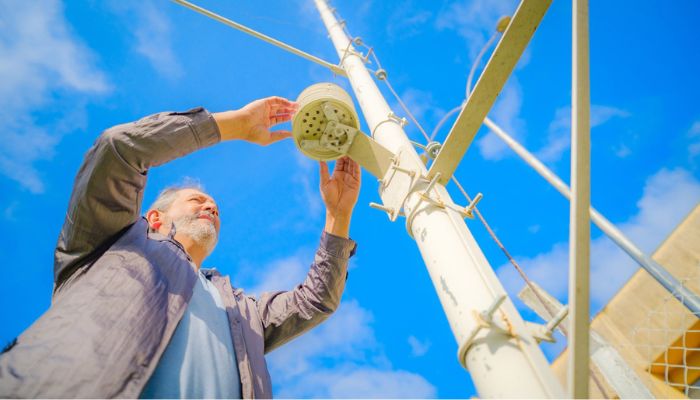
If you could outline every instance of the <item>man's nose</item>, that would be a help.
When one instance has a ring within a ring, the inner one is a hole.
[[[212,201],[208,201],[204,203],[203,208],[205,210],[210,212],[216,216],[218,217],[219,215],[218,208],[215,203],[211,202]]]

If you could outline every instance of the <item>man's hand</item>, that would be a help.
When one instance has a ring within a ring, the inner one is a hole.
[[[349,226],[353,210],[358,198],[361,181],[361,172],[359,164],[346,156],[337,160],[335,166],[332,176],[329,175],[328,165],[324,162],[320,162],[320,185],[321,195],[327,210],[325,231],[335,235],[347,238],[349,237]]]
[[[293,113],[297,111],[299,104],[280,97],[269,97],[263,99],[255,100],[238,110],[214,113],[213,116],[218,126],[223,140],[231,140],[240,139],[265,146],[275,142],[292,136],[291,132],[286,130],[270,131],[271,127],[291,120]]]

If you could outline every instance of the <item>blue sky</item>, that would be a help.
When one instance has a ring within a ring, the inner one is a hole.
[[[0,115],[6,126],[0,132],[0,219],[5,230],[0,245],[6,264],[0,280],[0,340],[4,344],[23,331],[50,305],[53,248],[64,217],[74,177],[86,151],[102,129],[160,111],[186,109],[201,105],[213,111],[237,108],[256,98],[273,95],[295,98],[307,85],[328,80],[348,87],[343,78],[167,1],[0,1]],[[700,199],[700,113],[698,106],[700,54],[697,50],[699,3],[679,0],[661,5],[654,1],[593,3],[591,9],[592,203],[645,250],[652,251]],[[366,174],[351,233],[359,245],[340,310],[327,323],[268,356],[277,396],[308,397],[467,397],[476,395],[468,375],[458,364],[454,340],[420,256],[401,219],[394,224],[366,204],[378,200],[376,181]],[[199,180],[218,201],[222,215],[222,235],[217,249],[205,264],[232,276],[234,283],[253,292],[290,288],[304,276],[323,226],[323,210],[318,193],[318,167],[287,142],[266,148],[240,143],[224,143],[150,171],[145,200],[149,204],[160,189],[188,177]],[[428,129],[463,99],[466,76],[473,60],[501,15],[513,13],[517,2],[509,0],[403,1],[337,1],[336,6],[352,32],[374,47],[399,94]],[[568,203],[484,128],[456,173],[468,191],[485,193],[480,208],[503,241],[535,281],[562,300],[566,299]],[[570,1],[555,1],[490,115],[567,181],[569,172],[570,38]],[[333,62],[337,59],[310,0],[292,2],[203,1],[199,4]],[[592,230],[592,303],[598,310],[637,268],[597,230]],[[511,294],[523,286],[477,220],[467,224]],[[550,358],[561,348],[562,343],[544,348]],[[414,125],[406,128],[414,140],[421,140]],[[462,202],[459,193],[451,187],[454,199]],[[526,318],[536,320],[532,313],[523,309]],[[389,99],[397,114],[405,114]]]

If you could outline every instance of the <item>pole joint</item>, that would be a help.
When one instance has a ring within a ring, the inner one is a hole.
[[[405,118],[401,118],[396,115],[393,111],[389,111],[388,116],[387,114],[387,119],[384,120],[379,122],[370,133],[370,136],[374,139],[376,131],[378,130],[380,126],[386,123],[391,122],[398,124],[402,129],[408,122]]]
[[[473,310],[473,316],[476,322],[476,324],[459,347],[458,352],[458,359],[461,365],[466,369],[466,353],[475,341],[477,335],[484,329],[496,329],[505,333],[511,336],[513,336],[512,332],[499,326],[494,320],[493,316],[507,298],[506,294],[501,294],[492,301],[488,308],[480,312]]]

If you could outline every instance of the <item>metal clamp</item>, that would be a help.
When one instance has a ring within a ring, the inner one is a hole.
[[[382,68],[380,68],[374,73],[377,79],[381,80],[385,80],[387,77],[387,71]]]
[[[442,147],[442,144],[436,141],[431,141],[424,147],[426,155],[431,159],[435,159],[439,153]]]
[[[431,141],[426,145],[413,141],[409,140],[414,146],[423,150],[423,154],[420,155],[420,158],[427,167],[428,159],[434,160],[440,152],[442,146],[440,142],[435,141]]]
[[[402,167],[400,165],[399,157],[395,155],[391,160],[391,164],[385,177],[379,180],[380,187],[380,191],[389,185],[396,175],[397,172],[401,173],[409,177],[411,182],[410,185],[411,189],[415,184],[418,171]],[[375,203],[370,203],[370,207],[386,212],[393,223],[399,215],[406,216],[401,210],[406,198],[411,192],[411,190],[409,190],[406,195],[402,195],[399,200],[393,207],[382,205]]]
[[[393,122],[399,124],[400,127],[404,127],[408,122],[405,118],[401,118],[396,115],[393,111],[389,111],[389,112],[386,119],[378,123],[371,132],[370,137],[374,138],[375,133],[380,126],[385,123],[389,122]]]
[[[390,111],[387,118],[391,119],[402,127],[406,126],[408,123],[407,119],[404,117],[400,117],[397,115],[392,111]]]
[[[487,309],[481,312],[477,312],[475,311],[473,315],[477,324],[471,331],[463,343],[459,346],[458,353],[458,359],[461,365],[466,369],[466,362],[465,360],[467,352],[472,345],[476,337],[481,330],[487,328],[494,328],[508,332],[497,325],[495,323],[493,319],[493,315],[507,298],[505,294],[498,296]]]
[[[370,47],[366,55],[351,48],[352,44],[354,43],[358,45],[364,45],[360,37],[356,37],[354,40],[349,41],[344,51],[338,66],[342,68],[343,63],[348,55],[355,55],[361,58],[365,64],[372,63],[368,60],[370,56],[374,49]]]
[[[412,224],[418,212],[421,203],[426,202],[441,209],[448,208],[455,209],[439,199],[435,199],[429,195],[441,177],[441,173],[438,172],[428,183],[426,187],[422,192],[418,193],[418,201],[411,209],[406,218],[406,229],[410,237],[413,237],[412,229]],[[413,192],[415,185],[419,180],[416,180],[409,191],[409,194]],[[420,180],[427,181],[425,177],[421,176]]]

